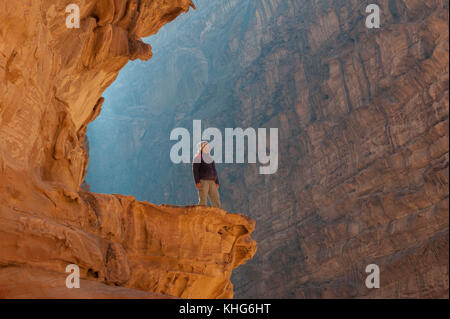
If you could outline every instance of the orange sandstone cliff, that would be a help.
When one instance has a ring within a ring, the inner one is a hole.
[[[66,7],[74,0],[0,0],[0,298],[7,298],[84,298],[126,298],[157,298],[171,296],[186,298],[228,298],[233,296],[233,287],[230,281],[231,271],[254,255],[257,246],[250,236],[254,228],[254,221],[244,216],[226,213],[222,210],[204,207],[157,206],[146,202],[138,202],[131,196],[94,194],[81,188],[88,163],[88,156],[84,143],[87,125],[99,115],[103,101],[101,94],[115,79],[120,69],[130,60],[152,58],[151,47],[140,39],[154,34],[164,25],[195,5],[189,0],[77,0],[81,13],[80,29],[67,29],[66,24]],[[80,267],[81,285],[79,289],[66,289],[66,266],[73,263]]]

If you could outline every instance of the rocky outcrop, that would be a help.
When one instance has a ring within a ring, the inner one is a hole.
[[[119,286],[183,298],[229,298],[234,294],[229,280],[232,270],[254,254],[255,246],[249,236],[254,226],[253,222],[243,216],[228,214],[221,210],[203,207],[179,207],[159,206],[135,201],[132,197],[95,194],[82,191],[72,198],[53,196],[54,207],[46,207],[36,200],[34,209],[2,203],[0,230],[1,249],[0,260],[0,297],[57,297],[61,298],[98,296],[127,297],[156,296],[153,294],[122,289],[115,293],[111,286]],[[82,280],[79,289],[66,289],[66,266],[73,263],[79,266]],[[44,195],[36,191],[35,196]]]
[[[156,206],[145,202],[138,202],[132,197],[91,193],[80,187],[85,178],[88,159],[85,137],[87,125],[99,115],[103,103],[102,92],[113,82],[121,68],[131,59],[148,60],[152,55],[150,46],[141,41],[142,37],[154,34],[165,24],[195,5],[189,0],[84,0],[76,2],[80,6],[81,22],[79,30],[66,28],[66,7],[73,2],[64,0],[1,1],[0,6],[0,298],[29,297],[36,298],[105,297],[114,298],[131,297],[158,298],[166,296],[189,298],[228,298],[234,296],[230,279],[232,270],[256,253],[255,242],[249,237],[255,225],[251,219],[213,208]],[[81,274],[81,288],[68,290],[65,284],[67,264],[78,264]]]
[[[89,169],[88,180],[94,190],[131,193],[140,199],[180,204],[195,201],[195,191],[189,167],[168,162],[170,131],[176,127],[192,128],[192,120],[202,120],[203,127],[255,127],[278,127],[280,131],[280,163],[278,172],[271,176],[259,176],[257,165],[219,164],[222,200],[228,211],[243,211],[256,220],[255,238],[258,243],[258,252],[253,260],[232,274],[237,297],[312,298],[448,297],[449,182],[448,177],[448,100],[448,0],[387,0],[371,1],[341,0],[255,0],[199,1],[196,19],[178,19],[152,41],[153,49],[164,51],[146,65],[133,64],[122,73],[108,99],[107,112],[91,127],[90,136],[92,158],[98,158]],[[369,290],[365,287],[366,266],[372,263],[380,265],[382,288]],[[365,28],[366,5],[377,3],[381,10],[381,29]],[[100,157],[104,148],[115,154],[108,158]],[[179,185],[189,185],[189,192],[178,193]],[[155,179],[162,181],[161,186],[151,183]]]

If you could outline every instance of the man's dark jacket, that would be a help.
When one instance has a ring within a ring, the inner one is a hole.
[[[193,171],[194,179],[196,184],[200,183],[200,180],[213,180],[218,186],[219,182],[218,176],[213,158],[208,154],[204,153],[200,153],[194,158],[193,167]]]

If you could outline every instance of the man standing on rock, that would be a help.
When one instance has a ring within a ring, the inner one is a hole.
[[[204,141],[198,144],[199,152],[194,159],[193,164],[193,173],[196,186],[198,190],[199,201],[198,205],[207,205],[208,196],[212,206],[220,208],[221,206],[219,191],[219,182],[218,175],[216,169],[214,160],[209,153],[210,149],[208,142]]]

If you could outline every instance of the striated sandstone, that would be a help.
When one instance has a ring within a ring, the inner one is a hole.
[[[218,164],[223,205],[230,211],[244,211],[257,222],[254,237],[258,243],[258,252],[250,262],[233,273],[236,297],[253,298],[426,298],[449,296],[449,125],[449,67],[448,0],[232,0],[226,1],[198,0],[197,19],[177,19],[162,31],[161,39],[152,41],[153,47],[167,54],[157,56],[146,65],[130,65],[121,75],[121,80],[131,83],[129,90],[120,90],[119,81],[108,102],[108,111],[90,128],[91,158],[101,158],[97,152],[107,149],[114,155],[89,167],[88,181],[93,189],[109,192],[130,192],[140,199],[178,204],[195,201],[195,190],[189,168],[165,160],[171,149],[166,140],[174,127],[191,128],[193,119],[201,119],[205,127],[254,127],[279,127],[280,160],[278,172],[271,176],[259,176],[257,165]],[[381,11],[381,29],[370,30],[365,27],[366,6],[371,3],[379,4]],[[376,263],[381,268],[381,288],[370,290],[365,287],[366,265]],[[190,185],[191,191],[175,192],[179,184]],[[162,180],[161,185],[153,184],[152,180]]]
[[[36,201],[34,209],[28,209],[2,203],[0,230],[1,251],[0,258],[0,292],[7,297],[25,296],[30,297],[71,297],[72,293],[66,296],[65,277],[61,275],[68,264],[78,264],[83,278],[100,282],[95,284],[89,282],[85,297],[103,293],[114,296],[112,288],[100,284],[120,286],[184,298],[230,298],[233,293],[229,278],[233,269],[241,264],[254,253],[255,245],[248,235],[253,231],[254,223],[249,219],[239,215],[226,214],[223,210],[194,206],[190,207],[158,206],[148,203],[135,201],[133,197],[104,195],[81,191],[73,194],[74,198],[70,198],[68,194],[61,194],[51,197],[56,205],[52,207]],[[44,275],[30,281],[25,279],[35,273]],[[49,289],[46,278],[52,278],[53,289]],[[34,295],[35,291],[43,291],[49,295]],[[147,296],[134,291],[131,296]],[[15,274],[15,280],[11,281],[8,274]],[[124,295],[119,291],[117,298]],[[76,296],[84,295],[77,291]]]
[[[151,47],[139,39],[156,33],[162,26],[195,5],[189,0],[78,0],[81,11],[81,29],[67,29],[65,7],[74,1],[66,0],[0,1],[0,297],[5,298],[103,298],[122,298],[131,297],[156,298],[171,296],[186,298],[229,298],[233,296],[233,288],[229,279],[233,269],[252,257],[256,249],[254,241],[249,237],[254,228],[254,222],[246,217],[211,208],[158,206],[145,202],[137,202],[133,197],[90,193],[81,187],[85,177],[88,160],[85,137],[87,125],[99,115],[103,102],[102,93],[116,78],[120,69],[131,59],[147,60],[152,56]],[[65,289],[66,267],[69,263],[80,266],[82,281],[80,290]]]

